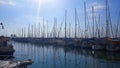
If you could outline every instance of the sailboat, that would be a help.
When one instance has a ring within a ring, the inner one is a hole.
[[[120,51],[120,40],[111,38],[109,36],[110,32],[109,29],[109,25],[113,26],[111,24],[110,12],[109,9],[108,0],[106,0],[106,39],[107,43],[108,43],[110,44],[106,45],[106,50],[109,51]],[[112,33],[114,32],[112,31],[111,29]],[[112,30],[112,27],[111,28]]]

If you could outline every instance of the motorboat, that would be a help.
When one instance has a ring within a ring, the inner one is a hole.
[[[0,36],[0,57],[12,57],[15,51],[13,46],[11,42],[10,43],[10,38],[8,37]]]

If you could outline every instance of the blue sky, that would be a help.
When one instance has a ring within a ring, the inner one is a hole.
[[[84,1],[86,2],[87,10],[87,14],[90,18],[91,14],[91,7],[94,6],[96,14],[97,15],[101,14],[101,21],[104,22],[105,16],[105,0],[0,0],[0,22],[4,22],[3,23],[5,27],[5,29],[4,31],[2,30],[1,34],[6,33],[8,35],[17,31],[17,29],[28,26],[30,24],[37,24],[39,21],[40,23],[43,21],[41,21],[44,16],[45,20],[48,20],[49,23],[48,23],[52,28],[53,24],[53,20],[55,16],[58,20],[58,24],[61,23],[62,20],[65,13],[65,10],[69,11],[68,12],[67,18],[67,22],[72,22],[70,23],[74,24],[74,11],[75,7],[77,10],[77,14],[78,14],[81,25],[81,26],[83,25],[84,27]],[[120,0],[108,0],[110,5],[110,10],[113,23],[115,23],[117,19],[118,15],[118,13],[120,10],[119,6]]]

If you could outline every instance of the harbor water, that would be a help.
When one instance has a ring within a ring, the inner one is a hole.
[[[18,60],[22,60],[31,59],[35,62],[31,65],[27,67],[30,68],[120,68],[120,54],[118,53],[108,52],[96,51],[88,50],[77,48],[61,46],[44,45],[40,44],[21,43],[17,42],[12,42],[14,46],[15,50],[14,57],[14,59]]]

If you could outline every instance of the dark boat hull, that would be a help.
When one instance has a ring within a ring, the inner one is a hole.
[[[0,55],[13,55],[14,51],[13,51],[9,52],[11,51],[7,52],[0,51]]]
[[[14,50],[12,51],[0,51],[0,60],[12,58],[14,58],[13,54],[14,54],[15,51]]]

